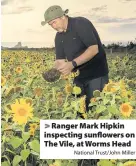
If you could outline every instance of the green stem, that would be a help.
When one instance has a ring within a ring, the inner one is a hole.
[[[64,109],[62,111],[62,118],[64,116],[64,112],[66,107],[66,104],[68,100],[69,94],[67,94],[65,100],[64,105]]]
[[[52,88],[53,98],[54,103],[55,101],[56,98],[55,97],[55,88]]]
[[[17,154],[8,149],[4,150],[8,152],[9,152],[15,155]]]
[[[64,104],[64,107],[66,105],[69,95],[67,94]]]
[[[46,110],[48,114],[49,119],[50,119],[50,115],[48,109],[49,111],[49,100],[47,103]]]
[[[26,150],[26,144],[24,142],[23,146],[24,144],[24,150]]]
[[[50,115],[48,109],[47,110],[49,119],[50,119]]]

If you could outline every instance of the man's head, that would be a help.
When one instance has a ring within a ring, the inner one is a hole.
[[[65,16],[61,16],[63,17],[60,17],[48,22],[49,25],[54,29],[59,32],[62,32],[66,30],[66,21],[67,21]]]
[[[59,32],[65,31],[67,21],[67,17],[64,15],[68,13],[68,9],[64,11],[62,9],[60,6],[55,5],[50,7],[45,11],[44,16],[45,21],[42,21],[41,24],[44,25],[47,23],[54,29],[58,31]]]

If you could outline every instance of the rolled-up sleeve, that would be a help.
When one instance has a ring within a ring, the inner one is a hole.
[[[58,35],[59,34],[56,34],[55,41],[55,49],[56,59],[65,59],[65,56],[63,46],[61,41]]]
[[[77,20],[75,26],[76,24],[76,31],[78,35],[82,41],[85,45],[87,47],[94,45],[97,45],[98,44],[95,36],[93,30],[93,26],[91,22],[87,19],[83,18],[84,19],[79,19]]]

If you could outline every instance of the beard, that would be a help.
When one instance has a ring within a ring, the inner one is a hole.
[[[64,29],[60,28],[54,28],[56,31],[60,33],[64,31]]]
[[[64,31],[65,30],[59,28],[59,29],[56,30],[60,33]]]

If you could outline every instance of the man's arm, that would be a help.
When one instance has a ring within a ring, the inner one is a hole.
[[[94,30],[95,32],[93,24],[87,19],[85,18],[80,18],[79,20],[78,18],[75,24],[75,28],[77,33],[79,37],[86,47],[87,48],[84,53],[83,53],[78,57],[73,60],[77,63],[77,66],[81,65],[87,62],[93,58],[99,51],[98,47],[98,43],[95,35],[94,34]]]
[[[77,66],[81,65],[87,62],[93,58],[99,51],[98,49],[98,45],[94,45],[89,47],[88,47],[84,53],[83,53],[78,57],[73,60],[77,63]]]
[[[98,52],[98,45],[94,45],[89,47],[88,47],[85,52],[78,57],[73,60],[77,63],[77,66],[81,65],[87,62],[93,58]],[[65,75],[69,74],[73,69],[74,68],[72,63],[71,61],[69,62],[65,62],[65,64],[63,60],[61,63],[61,66],[58,62],[58,67],[57,69],[62,73]]]

